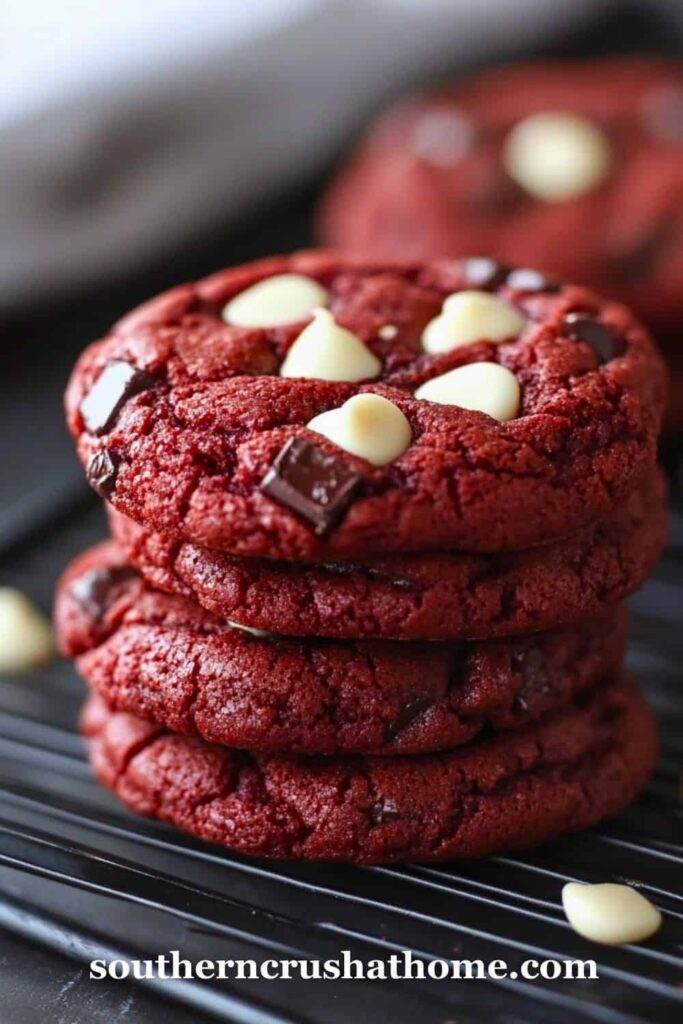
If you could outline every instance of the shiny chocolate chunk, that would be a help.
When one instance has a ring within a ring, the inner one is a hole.
[[[103,498],[108,499],[114,491],[120,462],[119,456],[107,448],[93,456],[88,465],[86,475],[91,487]]]
[[[98,620],[102,617],[117,586],[134,578],[138,575],[132,568],[126,566],[106,568],[102,567],[91,570],[73,582],[70,589],[71,595],[89,615]]]
[[[403,706],[392,723],[390,723],[385,731],[385,737],[387,741],[391,740],[407,727],[433,704],[433,696],[428,694],[418,693],[409,699]]]
[[[80,412],[87,430],[92,434],[101,435],[109,431],[113,426],[122,407],[130,398],[154,386],[155,380],[150,374],[134,367],[124,361],[117,361],[108,365],[102,372],[88,394],[81,403]]]
[[[471,288],[484,290],[497,288],[506,282],[509,272],[509,268],[492,259],[484,257],[474,257],[464,260],[463,268],[467,284]]]
[[[506,279],[506,284],[510,287],[520,291],[542,293],[550,294],[559,292],[561,287],[559,283],[551,278],[535,270],[528,268],[518,268],[510,271]]]
[[[338,521],[352,499],[361,482],[361,477],[351,469],[343,459],[330,455],[303,439],[293,438],[287,442],[266,474],[260,486],[262,492],[299,515],[311,525],[317,535],[323,535]]]
[[[608,326],[595,319],[589,314],[581,312],[571,312],[565,316],[560,329],[563,336],[588,345],[593,351],[597,358],[599,364],[603,364],[620,355],[624,352],[625,346],[623,339],[619,338]]]

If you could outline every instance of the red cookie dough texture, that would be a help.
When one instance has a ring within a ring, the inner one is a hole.
[[[683,205],[683,64],[659,58],[616,57],[585,61],[541,61],[491,70],[408,100],[391,109],[374,124],[327,193],[319,211],[318,230],[324,244],[374,254],[400,253],[418,259],[484,253],[512,266],[524,263],[567,280],[581,281],[627,304],[660,334],[678,337],[683,313]],[[575,190],[558,191],[558,171],[545,149],[552,146],[560,153],[560,172],[574,174]],[[569,120],[570,131],[556,138],[557,117],[579,119],[582,132]],[[536,185],[554,186],[555,195],[539,194]],[[523,172],[530,163],[532,178]]]
[[[171,291],[120,322],[106,338],[90,347],[78,362],[67,392],[68,421],[92,484],[114,507],[154,532],[209,548],[247,556],[296,561],[344,559],[433,550],[504,551],[558,539],[605,516],[630,494],[653,460],[665,394],[664,368],[646,332],[622,306],[605,302],[581,287],[556,285],[537,275],[488,280],[484,289],[518,312],[524,324],[518,337],[496,342],[484,339],[430,354],[422,350],[420,340],[428,323],[440,317],[449,328],[454,314],[445,307],[454,293],[481,289],[481,261],[441,261],[425,264],[358,261],[323,253],[303,253],[254,263]],[[246,327],[225,323],[220,314],[228,302],[254,284],[283,273],[302,275],[323,286],[336,322],[359,338],[381,363],[381,372],[369,382],[281,377],[278,372],[289,348],[310,321],[267,327]],[[347,451],[307,426],[316,416],[338,408],[358,393],[380,395],[398,409],[409,422],[412,443],[389,464],[377,465]],[[499,364],[516,376],[522,396],[518,416],[502,423],[483,413],[415,398],[412,393],[425,382],[468,363],[482,360]]]
[[[487,727],[502,730],[517,728],[562,706],[616,668],[623,654],[627,621],[622,609],[585,624],[513,640],[474,644],[298,639],[251,635],[226,624],[190,600],[154,591],[129,569],[116,545],[107,542],[80,556],[67,571],[58,590],[56,617],[62,651],[73,657],[83,677],[113,708],[135,713],[174,730],[225,745],[255,750],[313,753],[363,752],[412,754],[462,746]]]
[[[602,614],[643,584],[661,554],[667,529],[664,479],[658,471],[650,471],[644,483],[610,519],[585,528],[563,541],[521,552],[484,555],[460,553],[390,556],[363,562],[299,564],[242,558],[167,539],[149,532],[118,513],[110,512],[110,526],[127,557],[154,587],[194,599],[214,613],[248,627],[301,636],[430,640],[499,637],[545,629]]]
[[[654,723],[645,702],[628,681],[608,681],[590,696],[532,726],[475,742],[452,752],[412,757],[299,757],[292,755],[255,755],[181,736],[126,713],[112,712],[99,697],[90,698],[81,721],[93,768],[101,780],[131,809],[170,823],[201,838],[247,854],[263,857],[379,863],[475,858],[526,848],[591,825],[616,813],[635,797],[650,775],[658,751]]]

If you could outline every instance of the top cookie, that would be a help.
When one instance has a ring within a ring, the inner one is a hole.
[[[375,124],[328,193],[320,211],[319,232],[324,244],[378,254],[400,252],[411,259],[486,253],[506,262],[525,261],[563,279],[581,281],[629,305],[653,327],[678,330],[683,311],[683,206],[683,64],[656,58],[621,57],[594,61],[542,61],[488,71],[437,92],[420,95],[391,109]]]
[[[562,536],[606,513],[628,494],[653,460],[665,389],[664,367],[647,333],[622,306],[605,302],[584,288],[561,285],[529,270],[509,271],[484,259],[411,263],[368,262],[312,252],[265,260],[174,289],[131,314],[80,357],[67,392],[68,420],[91,484],[120,511],[160,533],[242,555],[314,561],[395,552],[453,549],[491,551],[523,548]]]

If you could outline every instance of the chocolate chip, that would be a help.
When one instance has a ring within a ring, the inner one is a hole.
[[[525,194],[516,182],[500,167],[483,169],[469,187],[469,200],[475,206],[482,217],[496,217],[501,216],[517,207],[525,198]]]
[[[386,798],[382,798],[372,809],[372,819],[375,824],[381,824],[387,821],[396,820],[400,818],[400,814],[394,802]]]
[[[114,491],[120,462],[119,456],[107,448],[93,456],[88,465],[86,472],[87,479],[93,489],[103,498],[108,499]]]
[[[388,725],[385,731],[385,737],[387,741],[394,739],[397,735],[411,724],[418,716],[429,708],[433,702],[432,696],[427,694],[417,694],[409,699],[401,708],[393,722]]]
[[[683,142],[683,89],[677,86],[670,86],[659,89],[648,94],[643,101],[643,115],[647,125],[652,133],[666,142],[679,143]]]
[[[88,431],[96,435],[104,434],[111,429],[123,405],[132,397],[154,386],[155,380],[150,374],[132,366],[124,361],[117,361],[108,365],[102,372],[88,394],[81,403],[79,410]]]
[[[560,328],[561,333],[570,339],[587,344],[594,352],[600,364],[604,364],[624,352],[625,346],[623,340],[617,336],[608,326],[595,319],[588,314],[580,312],[571,312],[565,316]]]
[[[137,573],[130,567],[123,566],[115,568],[98,568],[91,570],[73,582],[70,589],[71,596],[81,605],[87,613],[97,620],[101,618],[105,611],[112,592],[115,587],[137,577]]]
[[[508,279],[509,268],[492,259],[483,257],[475,257],[464,260],[463,269],[467,284],[478,289],[494,289],[500,287]]]
[[[560,291],[561,287],[558,282],[535,270],[527,268],[518,268],[510,271],[506,279],[506,284],[510,287],[522,291],[529,292],[556,293]]]
[[[259,486],[262,492],[298,514],[312,525],[315,533],[322,536],[340,517],[352,499],[361,482],[361,477],[351,469],[343,459],[328,454],[309,442],[298,438],[292,438],[284,446]]]
[[[672,225],[668,223],[648,224],[646,230],[639,234],[629,233],[619,233],[607,238],[604,250],[607,271],[614,281],[626,282],[648,276],[662,257],[666,249],[672,241]]]

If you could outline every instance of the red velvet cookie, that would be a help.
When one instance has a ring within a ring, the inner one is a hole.
[[[584,288],[558,285],[539,275],[497,276],[476,260],[401,265],[360,262],[323,253],[305,253],[258,262],[172,291],[132,314],[80,357],[67,393],[68,419],[91,484],[120,511],[161,534],[236,554],[287,560],[371,557],[381,553],[457,549],[484,551],[519,549],[563,536],[605,515],[629,494],[653,460],[665,389],[663,365],[647,334],[622,306],[606,303]]]
[[[325,245],[384,255],[399,252],[417,259],[485,253],[513,266],[522,261],[564,279],[581,281],[629,305],[652,327],[678,338],[683,312],[683,99],[683,64],[657,58],[621,57],[588,61],[542,61],[491,70],[401,103],[378,119],[327,194],[320,210],[319,233]]]
[[[95,774],[131,809],[164,820],[199,837],[254,856],[372,863],[473,858],[531,847],[571,831],[591,826],[618,812],[636,796],[651,774],[657,753],[656,731],[650,712],[637,690],[628,681],[608,682],[570,707],[526,728],[474,742],[456,751],[408,758],[359,756],[325,758],[248,754],[175,734],[123,712],[112,712],[99,697],[90,698],[81,721]]]
[[[643,584],[661,553],[667,526],[664,479],[656,470],[608,521],[583,529],[568,539],[528,551],[495,555],[437,554],[391,556],[361,563],[292,564],[241,558],[179,542],[167,541],[114,512],[110,517],[112,531],[128,558],[154,587],[193,598],[215,614],[246,626],[290,635],[425,640],[499,637],[554,627],[600,614]]]
[[[477,644],[332,641],[251,635],[227,625],[191,601],[152,590],[128,569],[115,545],[107,542],[79,557],[67,571],[58,589],[56,616],[60,643],[65,654],[74,656],[83,678],[115,709],[134,713],[179,732],[198,735],[209,741],[246,749],[308,753],[366,752],[411,754],[449,748],[468,742],[484,728],[514,729],[562,706],[620,664],[625,642],[626,618],[622,610],[584,624],[526,638]]]

